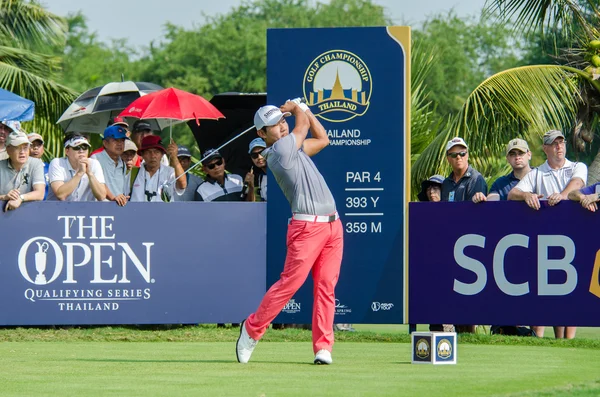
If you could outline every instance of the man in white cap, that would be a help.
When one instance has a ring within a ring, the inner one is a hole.
[[[29,140],[24,132],[20,131],[10,133],[6,139],[8,159],[0,161],[0,201],[6,201],[5,211],[12,210],[19,208],[22,203],[26,201],[39,201],[43,199],[44,195],[45,180],[43,173],[43,165],[41,160],[30,157],[29,152]]]
[[[512,171],[510,174],[498,178],[493,184],[487,197],[482,193],[476,193],[473,197],[472,202],[477,203],[490,200],[490,201],[507,200],[510,190],[515,187],[524,176],[528,174],[531,170],[529,163],[531,159],[531,153],[525,140],[516,138],[510,141],[507,146],[506,153],[507,162],[511,165]]]
[[[452,169],[451,174],[442,182],[442,201],[458,202],[461,201],[470,201],[477,192],[487,194],[487,185],[483,176],[468,163],[469,156],[468,147],[465,141],[461,137],[456,137],[447,142],[446,149],[446,154],[447,160]]]
[[[127,168],[127,172],[130,172],[134,166],[137,166],[139,169],[139,165],[136,165],[141,163],[140,156],[137,155],[138,148],[135,143],[131,140],[125,140],[123,155],[122,153],[121,157]]]
[[[74,135],[69,135],[64,139],[65,157],[53,159],[50,164],[48,174],[49,176],[50,188],[48,195],[48,200],[73,201],[103,201],[106,197],[106,193],[104,176],[102,168],[100,164],[97,160],[88,158],[88,154],[90,147],[89,142],[85,136],[76,134]]]
[[[510,192],[508,198],[510,200],[525,201],[529,207],[536,210],[540,209],[540,199],[545,199],[551,207],[557,204],[561,201],[567,199],[571,192],[581,189],[587,183],[587,166],[582,163],[575,163],[566,159],[566,142],[563,133],[557,130],[550,130],[543,135],[543,150],[547,157],[547,161],[537,168],[528,173]],[[554,326],[555,338],[574,338],[576,333],[576,327]],[[545,326],[532,326],[532,328],[539,337],[544,337]]]
[[[300,99],[287,102],[279,108],[274,106],[262,106],[255,114],[254,121],[258,135],[265,140],[267,147],[262,153],[278,184],[291,206],[292,216],[288,225],[287,253],[280,279],[270,287],[259,306],[241,325],[239,338],[236,344],[236,355],[240,363],[248,363],[256,345],[270,324],[305,281],[310,272],[313,276],[314,292],[312,327],[314,364],[332,364],[331,352],[334,342],[333,326],[335,310],[335,288],[339,275],[343,251],[343,228],[336,209],[335,201],[323,177],[310,157],[329,145],[329,140],[326,131],[309,109]],[[294,114],[295,126],[291,134],[285,117]],[[312,135],[312,139],[306,139],[309,129]]]

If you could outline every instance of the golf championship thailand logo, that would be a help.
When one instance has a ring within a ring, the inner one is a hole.
[[[360,57],[348,51],[342,50],[331,50],[316,57],[307,68],[303,81],[304,96],[308,105],[316,116],[331,122],[344,122],[365,114],[369,107],[372,88],[372,79],[369,69]]]
[[[132,247],[128,242],[118,241],[113,229],[115,216],[58,216],[57,234],[52,237],[40,236],[31,237],[20,246],[17,261],[20,274],[30,286],[24,289],[23,297],[33,303],[44,301],[55,303],[59,311],[117,311],[123,301],[137,301],[150,299],[151,291],[149,285],[155,283],[155,279],[151,277],[151,255],[154,242],[142,242],[140,247]]]
[[[417,357],[424,359],[428,358],[430,354],[430,347],[429,342],[427,339],[423,338],[416,341],[415,347],[416,351],[415,352]]]

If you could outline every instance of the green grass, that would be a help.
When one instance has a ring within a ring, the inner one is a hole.
[[[234,329],[219,329],[212,326],[186,327],[158,330],[145,330],[132,327],[105,327],[44,330],[33,328],[0,329],[0,396],[93,396],[97,395],[120,396],[190,395],[213,396],[494,396],[600,396],[600,361],[597,357],[600,349],[600,330],[588,329],[590,337],[571,340],[465,335],[459,336],[458,365],[438,366],[410,364],[410,347],[408,334],[397,326],[361,326],[356,333],[337,333],[332,366],[312,366],[311,331],[288,329],[281,331],[269,330],[258,346],[249,365],[236,363],[234,347],[238,332]]]

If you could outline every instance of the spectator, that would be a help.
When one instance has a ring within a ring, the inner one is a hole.
[[[117,126],[121,127],[125,129],[127,138],[129,138],[131,134],[129,130],[129,125],[125,120],[124,118],[118,116],[110,119],[109,120],[107,124],[107,128],[113,126]],[[101,147],[93,151],[90,156],[91,157],[105,150],[104,146],[101,146]]]
[[[597,211],[598,208],[597,203],[600,199],[600,182],[589,186],[585,187],[580,190],[574,190],[569,193],[568,196],[569,199],[575,201],[580,202],[583,207],[593,212]]]
[[[468,164],[469,154],[467,145],[463,139],[459,137],[455,137],[447,143],[446,148],[447,159],[452,169],[451,174],[442,182],[442,201],[458,202],[461,201],[470,201],[477,192],[487,193],[487,186],[485,180],[480,173]]]
[[[498,178],[493,184],[487,197],[482,193],[476,193],[473,197],[473,202],[477,203],[487,201],[507,200],[509,192],[516,186],[521,179],[531,171],[529,164],[531,158],[531,154],[527,142],[521,139],[513,139],[507,144],[506,158],[512,169],[511,173],[505,176]]]
[[[441,201],[441,189],[444,177],[440,175],[432,175],[429,179],[422,182],[421,185],[421,190],[417,196],[418,200],[423,202],[426,201],[437,202]]]
[[[248,185],[248,192],[246,200],[249,201],[267,201],[267,178],[266,174],[267,164],[261,153],[266,147],[265,141],[261,138],[256,138],[249,144],[249,152],[253,165],[250,172],[247,173],[245,181]],[[253,172],[255,168],[257,172]]]
[[[148,121],[142,120],[137,120],[133,126],[133,130],[131,134],[131,138],[138,148],[140,148],[142,143],[143,138],[147,136],[154,135],[151,125]],[[168,166],[171,164],[166,154],[164,154],[161,160],[162,164]],[[134,166],[140,167],[143,161],[142,157],[138,156],[138,161]]]
[[[128,174],[127,176],[127,167],[121,158],[124,151],[125,140],[129,140],[126,129],[120,125],[115,124],[106,128],[103,135],[103,150],[91,156],[92,159],[96,159],[101,165],[106,183],[106,198],[110,201],[114,201],[120,206],[125,206],[129,198],[125,193],[127,189]]]
[[[18,132],[21,130],[20,126],[20,122],[16,121],[3,120],[0,124],[0,160],[8,159],[8,155],[7,151],[6,142],[8,135],[12,132]]]
[[[539,199],[546,199],[551,207],[557,204],[562,200],[567,198],[570,191],[582,189],[587,180],[587,166],[582,163],[574,163],[566,159],[566,143],[562,131],[552,130],[545,133],[543,137],[543,150],[547,158],[546,162],[526,175],[509,193],[508,200],[525,201],[529,207],[538,210],[540,206]]]
[[[28,133],[28,139],[30,143],[30,149],[29,156],[35,158],[40,159],[43,163],[44,169],[45,189],[44,200],[46,200],[48,192],[49,183],[48,179],[48,175],[49,163],[43,162],[42,158],[45,151],[44,148],[44,141],[41,135],[37,133]]]
[[[477,192],[487,194],[487,185],[482,175],[468,164],[469,157],[467,144],[461,137],[455,137],[447,143],[446,148],[447,159],[452,169],[451,174],[442,182],[442,201],[458,202],[463,201],[470,201]],[[457,332],[463,332],[474,333],[476,329],[476,325],[455,325]]]
[[[128,172],[130,172],[134,166],[139,160],[141,158],[137,154],[138,148],[134,142],[130,140],[125,140],[124,151],[121,157],[126,166]]]
[[[88,158],[88,153],[90,146],[88,139],[84,136],[76,134],[67,136],[64,141],[65,153],[65,157],[53,159],[50,164],[48,173],[49,177],[50,187],[47,200],[74,201],[103,201],[106,197],[106,192],[104,176],[101,165],[97,160]]]
[[[432,175],[429,179],[425,180],[421,183],[421,190],[416,197],[420,200],[418,201],[427,202],[441,202],[441,189],[444,177],[440,175]],[[431,331],[435,331],[454,332],[454,326],[451,324],[430,324],[429,329]]]
[[[160,136],[149,135],[144,137],[138,153],[144,160],[137,176],[132,176],[133,172],[129,174],[130,178],[134,177],[134,181],[131,185],[131,201],[142,202],[168,202],[173,201],[173,194],[182,195],[186,188],[186,178],[179,178],[184,172],[182,167],[177,158],[177,146],[173,141],[168,147],[172,166],[167,166],[161,163],[161,159],[167,152],[163,146]]]
[[[206,174],[205,181],[201,183],[196,192],[195,201],[243,201],[242,195],[243,183],[241,176],[233,174],[227,174],[225,171],[225,161],[221,154],[216,149],[208,149],[204,154],[203,169]]]
[[[194,201],[196,191],[203,180],[199,177],[190,173],[186,174],[187,185],[186,189],[183,195],[179,196],[175,195],[175,201]],[[191,152],[187,147],[179,145],[178,150],[177,157],[184,171],[188,170],[191,164]]]
[[[26,201],[39,201],[43,199],[45,182],[43,172],[43,165],[41,160],[30,157],[29,152],[29,140],[24,132],[10,132],[6,141],[8,158],[0,161],[0,200],[7,201],[3,211],[13,210],[19,208],[22,203]]]
[[[525,201],[529,207],[539,211],[540,205],[540,199],[546,199],[550,206],[556,205],[561,201],[568,198],[569,194],[573,191],[581,189],[587,181],[587,168],[585,164],[572,162],[566,159],[566,144],[564,136],[560,130],[550,130],[543,135],[543,150],[547,157],[546,162],[530,172],[509,192],[508,200]],[[554,326],[555,338],[574,338],[576,333],[576,327],[570,327]],[[544,337],[545,326],[531,326],[538,337]]]

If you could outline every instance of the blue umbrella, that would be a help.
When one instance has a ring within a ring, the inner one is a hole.
[[[0,88],[0,120],[28,121],[34,119],[34,102],[19,96],[6,90]]]

